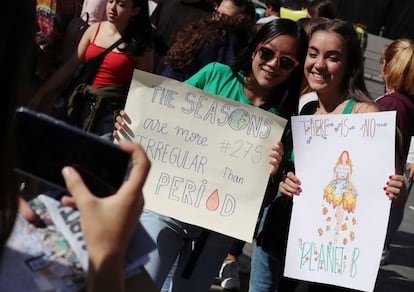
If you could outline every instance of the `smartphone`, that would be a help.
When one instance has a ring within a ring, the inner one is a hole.
[[[109,140],[87,132],[44,114],[36,112],[24,107],[20,107],[16,110],[14,119],[17,163],[15,170],[20,173],[37,179],[62,190],[67,190],[60,170],[65,166],[72,166],[79,172],[90,191],[97,196],[104,197],[115,193],[126,177],[130,163],[130,155],[120,149],[118,145]]]

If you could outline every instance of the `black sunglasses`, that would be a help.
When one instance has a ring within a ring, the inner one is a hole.
[[[263,46],[260,46],[258,49],[259,55],[262,60],[266,62],[267,62],[275,58],[277,58],[277,63],[278,67],[284,70],[288,71],[294,69],[299,63],[299,62],[291,57],[284,55],[280,55],[279,51],[277,53],[270,49]]]

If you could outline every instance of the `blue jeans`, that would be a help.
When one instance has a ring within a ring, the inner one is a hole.
[[[299,283],[298,280],[287,278],[283,276],[284,264],[278,259],[272,257],[254,242],[253,251],[251,261],[251,269],[249,285],[249,292],[274,292],[276,291],[291,292],[295,291]],[[259,223],[258,232],[259,234],[263,228],[264,223],[269,207],[265,207]],[[276,197],[281,195],[279,192]]]
[[[279,285],[279,280],[282,275],[283,266],[281,262],[271,257],[259,246],[258,247],[255,241],[253,248],[253,251],[251,259],[251,268],[249,284],[249,292],[272,292],[276,291]],[[258,232],[262,230],[264,222],[268,209],[268,207],[266,207],[263,212],[259,225]]]
[[[150,261],[145,265],[147,271],[158,287],[164,290],[181,292],[208,291],[215,277],[218,273],[222,263],[233,242],[234,238],[210,231],[203,249],[200,254],[192,272],[188,279],[182,276],[182,274],[189,260],[195,244],[197,240],[205,229],[164,216],[148,210],[144,210],[140,220],[142,224],[157,245],[157,249],[149,254]]]

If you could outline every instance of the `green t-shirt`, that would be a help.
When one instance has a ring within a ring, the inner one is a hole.
[[[244,75],[240,72],[238,74],[234,74],[230,67],[226,65],[216,62],[208,64],[201,69],[191,77],[183,82],[203,90],[207,92],[245,104],[251,104],[249,98],[245,95],[243,85],[243,79]],[[271,107],[268,111],[278,115],[278,112],[275,108]]]

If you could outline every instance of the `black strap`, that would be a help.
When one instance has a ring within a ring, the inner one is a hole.
[[[104,56],[114,49],[116,47],[123,42],[123,38],[122,37],[115,42],[109,47],[107,49],[97,56],[95,57],[100,57]]]
[[[89,14],[90,13],[86,12],[86,20],[84,20],[86,24],[87,23],[89,26]]]
[[[194,249],[191,254],[189,259],[183,271],[181,276],[186,279],[190,278],[194,268],[201,253],[209,236],[210,232],[206,230],[203,230],[195,243]]]

